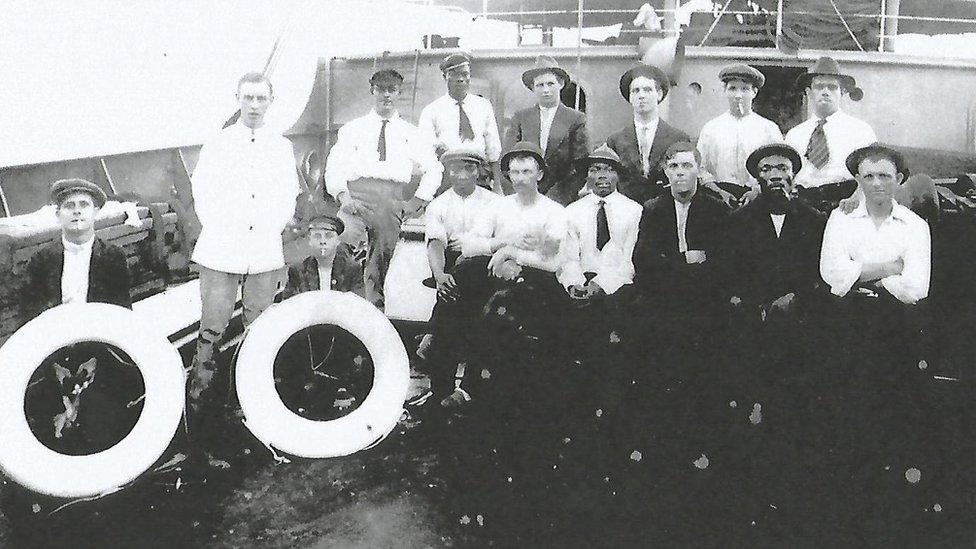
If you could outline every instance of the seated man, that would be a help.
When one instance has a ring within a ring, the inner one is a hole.
[[[101,343],[83,342],[58,351],[43,363],[33,377],[46,379],[44,383],[31,383],[25,401],[28,420],[38,437],[50,447],[66,453],[83,454],[101,451],[115,444],[131,430],[141,411],[141,404],[127,406],[137,401],[145,389],[138,370],[119,360],[118,353]],[[81,178],[56,181],[50,190],[62,237],[42,248],[29,260],[26,275],[27,279],[21,295],[21,317],[24,323],[56,305],[98,302],[132,308],[125,253],[118,246],[105,242],[95,235],[94,220],[106,201],[106,194],[96,185]]]
[[[354,407],[356,402],[362,402],[370,388],[369,355],[360,341],[343,330],[327,325],[315,325],[295,333],[285,342],[276,359],[275,372],[276,386],[285,403],[292,411],[309,418],[319,420],[335,419],[336,410],[341,411]],[[307,242],[311,255],[298,264],[289,266],[283,295],[285,299],[304,292],[323,290],[353,292],[363,296],[363,267],[354,259],[352,246],[340,239],[345,227],[343,221],[335,215],[316,215],[307,224]]]
[[[472,323],[479,319],[481,310],[490,295],[490,286],[481,282],[459,286],[454,276],[455,266],[478,218],[487,214],[494,202],[501,197],[484,187],[490,185],[491,168],[486,158],[474,149],[454,148],[440,156],[451,187],[431,202],[427,209],[425,232],[429,265],[433,276],[424,283],[437,288],[437,300],[431,319],[433,339],[428,356],[431,364],[429,371],[432,393],[445,407],[469,400],[470,396],[460,385],[460,378],[456,381],[457,364],[471,354],[471,339]]]
[[[575,334],[587,353],[601,353],[612,331],[624,322],[621,315],[633,297],[634,264],[633,259],[642,211],[642,206],[618,192],[618,185],[623,168],[616,153],[602,145],[587,157],[577,162],[577,170],[586,174],[587,194],[567,207],[566,214],[569,231],[566,246],[566,261],[559,274],[559,279],[586,319],[583,329]]]

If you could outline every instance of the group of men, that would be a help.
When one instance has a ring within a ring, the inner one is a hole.
[[[730,109],[705,125],[696,144],[660,117],[659,106],[670,90],[671,79],[659,68],[640,64],[620,76],[619,91],[632,107],[634,120],[593,149],[584,114],[562,104],[560,94],[571,78],[553,59],[541,57],[521,77],[539,103],[514,114],[504,149],[491,102],[470,92],[472,58],[455,52],[440,64],[448,92],[424,108],[417,127],[400,117],[396,107],[404,79],[395,69],[378,70],[368,81],[375,108],[343,126],[326,162],[325,187],[338,204],[337,215],[319,215],[308,224],[309,258],[288,270],[290,292],[321,289],[358,290],[382,308],[384,282],[403,219],[424,214],[428,258],[437,300],[431,322],[430,374],[436,399],[446,405],[470,398],[456,383],[457,363],[477,361],[493,334],[483,325],[486,311],[515,319],[518,334],[551,343],[556,353],[594,354],[621,337],[646,343],[668,338],[700,350],[730,309],[759,333],[782,317],[802,322],[826,296],[847,297],[861,310],[901,311],[927,297],[931,265],[928,225],[892,198],[906,171],[899,152],[877,144],[871,127],[840,110],[842,98],[857,87],[831,58],[822,58],[800,78],[815,115],[783,136],[776,124],[752,111],[752,103],[765,81],[761,72],[744,64],[729,65],[720,72]],[[191,258],[199,265],[202,317],[188,388],[191,404],[198,407],[215,374],[214,351],[228,325],[240,288],[246,326],[274,301],[285,266],[281,234],[293,219],[299,187],[291,143],[264,126],[264,115],[274,97],[271,82],[260,73],[248,73],[237,83],[241,117],[204,145],[192,178],[194,208],[203,227]],[[106,301],[127,305],[124,256],[95,238],[92,219],[105,194],[88,181],[58,181],[52,190],[65,238],[31,259],[26,297],[32,312],[61,302]],[[365,266],[358,265],[343,237],[357,232],[367,239]],[[844,199],[826,223],[813,206]],[[775,328],[781,336],[767,338],[771,346],[789,345],[788,329]]]

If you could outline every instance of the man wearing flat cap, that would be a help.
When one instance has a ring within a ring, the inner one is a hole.
[[[449,149],[463,148],[474,149],[484,156],[493,167],[493,172],[501,153],[501,143],[494,111],[490,102],[483,97],[469,93],[471,77],[471,57],[466,52],[456,52],[448,55],[439,65],[447,87],[447,94],[433,101],[422,110],[419,121],[419,126],[433,144],[436,154],[441,154]]]
[[[287,281],[282,295],[285,299],[303,292],[325,290],[352,292],[362,295],[364,291],[363,285],[362,266],[355,260],[353,247],[340,239],[346,226],[339,216],[321,214],[313,217],[306,225],[307,244],[310,255],[298,264],[288,266]]]
[[[796,177],[796,184],[807,189],[822,188],[815,192],[821,200],[832,202],[847,197],[854,188],[853,175],[846,166],[845,160],[854,150],[878,141],[874,130],[865,122],[847,114],[841,108],[842,100],[846,95],[858,101],[862,94],[853,77],[842,72],[837,62],[829,57],[822,57],[797,80],[798,87],[805,89],[807,101],[813,113],[812,117],[789,130],[784,141],[800,152],[805,163]]]
[[[539,144],[543,152],[548,170],[541,189],[544,194],[564,205],[568,205],[578,197],[579,185],[573,169],[575,160],[586,157],[589,150],[589,144],[585,114],[564,105],[560,99],[560,93],[571,77],[550,56],[539,56],[534,67],[522,73],[522,82],[537,97],[537,105],[515,112],[506,141],[510,146],[519,141],[530,141]]]
[[[437,288],[437,299],[431,318],[432,342],[427,353],[432,395],[446,406],[459,403],[470,398],[466,391],[455,384],[457,364],[463,361],[474,363],[478,341],[473,335],[473,325],[480,317],[479,312],[491,295],[491,285],[487,283],[486,260],[458,264],[464,244],[469,240],[479,217],[486,215],[500,196],[482,186],[491,180],[491,168],[481,152],[470,149],[452,149],[442,155],[441,160],[451,187],[432,201],[426,212],[425,238],[427,243],[427,253],[432,279],[424,282]]]
[[[752,67],[741,63],[725,66],[719,73],[719,78],[723,85],[729,108],[725,113],[709,121],[702,128],[696,145],[702,156],[703,168],[720,184],[733,184],[744,190],[759,190],[757,181],[746,169],[746,157],[759,146],[783,141],[782,133],[776,123],[753,112],[753,101],[765,82],[764,74]]]
[[[415,126],[400,117],[397,109],[403,78],[395,69],[384,69],[376,72],[370,77],[369,88],[375,106],[369,113],[342,126],[327,159],[325,175],[326,190],[342,204],[338,215],[352,229],[345,240],[365,236],[367,250],[364,285],[367,299],[382,309],[384,305],[384,284],[390,261],[399,238],[401,219],[418,216],[440,186],[443,168],[434,155],[428,138]],[[419,184],[412,197],[406,196],[406,187],[419,177]]]
[[[689,135],[675,128],[659,117],[659,105],[667,96],[670,89],[670,78],[657,67],[642,64],[628,70],[621,76],[619,87],[621,95],[631,104],[633,112],[633,122],[609,136],[606,143],[620,158],[622,165],[629,171],[620,188],[620,192],[639,203],[643,203],[661,193],[665,178],[660,166],[665,152],[673,143],[690,141]]]

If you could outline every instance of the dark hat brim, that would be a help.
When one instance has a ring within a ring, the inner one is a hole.
[[[800,75],[797,79],[796,84],[799,89],[804,89],[808,87],[814,76],[826,76],[835,77],[839,79],[843,88],[849,93],[851,93],[857,88],[856,81],[852,76],[838,73],[833,73],[809,72]]]
[[[865,157],[873,155],[879,155],[888,158],[894,163],[897,173],[902,173],[907,179],[908,171],[905,165],[905,159],[903,154],[895,149],[879,143],[875,143],[855,150],[845,160],[845,164],[849,172],[853,175],[857,175],[859,165]]]
[[[613,158],[589,156],[587,157],[579,158],[574,162],[577,172],[582,173],[588,170],[591,165],[595,163],[602,163],[611,164],[619,176],[624,176],[624,165],[619,161]]]
[[[624,99],[629,102],[630,90],[630,85],[635,78],[643,76],[650,78],[656,81],[663,92],[660,102],[666,98],[670,90],[671,85],[670,78],[660,69],[652,65],[638,65],[625,72],[621,77],[619,84],[619,90]]]
[[[503,154],[500,160],[500,167],[503,172],[507,172],[509,168],[509,164],[512,158],[517,155],[530,155],[536,159],[541,169],[545,171],[546,169],[546,163],[544,158],[540,152],[530,149],[516,146],[515,148]]]
[[[570,82],[570,76],[566,71],[558,67],[536,67],[523,72],[521,78],[523,83],[529,90],[533,90],[533,80],[539,75],[546,73],[551,73],[555,74],[566,83]]]
[[[317,218],[310,221],[307,227],[307,230],[311,230],[315,228],[328,228],[323,225],[331,225],[333,229],[336,233],[341,235],[345,229],[345,225],[341,218],[334,216],[318,216]]]
[[[802,166],[802,159],[799,153],[792,147],[786,144],[780,143],[775,143],[762,146],[757,149],[750,154],[746,161],[746,166],[748,173],[758,180],[759,179],[758,164],[762,159],[771,156],[782,156],[790,160],[793,170],[794,177],[799,172]]]

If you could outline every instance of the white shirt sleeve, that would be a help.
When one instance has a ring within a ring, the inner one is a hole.
[[[503,206],[503,201],[499,200],[493,202],[484,214],[477,216],[468,237],[461,241],[462,252],[462,256],[467,257],[487,256],[491,255],[490,241],[494,235],[494,228],[496,223],[497,209]]]
[[[439,161],[434,153],[434,149],[426,132],[421,130],[416,132],[416,138],[411,143],[411,156],[415,167],[421,174],[421,180],[414,196],[429,202],[433,199],[436,192],[441,185],[444,167]]]
[[[931,266],[931,238],[929,225],[923,222],[919,225],[912,226],[909,234],[906,251],[903,257],[903,269],[901,274],[888,277],[881,280],[880,284],[896,298],[906,304],[914,304],[928,295],[930,282]]]
[[[565,244],[568,231],[565,213],[560,205],[557,209],[553,209],[546,213],[544,229],[548,245],[556,244],[556,250],[550,252],[547,245],[543,245],[542,249],[528,250],[517,250],[516,260],[520,265],[536,268],[554,273],[558,272],[565,258]]]
[[[493,108],[490,103],[486,100],[487,112],[486,127],[484,137],[485,141],[486,157],[489,162],[495,162],[499,160],[501,155],[501,143],[495,115]]]
[[[336,142],[332,147],[327,158],[324,177],[327,191],[331,196],[336,197],[341,193],[348,191],[347,182],[355,178],[347,160],[353,156],[353,152],[350,147],[349,125],[346,125],[339,129]]]
[[[215,139],[203,146],[200,151],[199,157],[191,178],[191,192],[193,199],[193,208],[202,226],[215,226],[220,223],[223,214],[221,210],[221,186],[219,181],[220,173],[218,144]]]
[[[822,245],[820,264],[820,272],[823,279],[830,287],[833,294],[842,297],[846,295],[857,281],[862,271],[862,264],[852,259],[844,238],[847,218],[839,209],[835,209],[831,214],[826,225]]]
[[[427,208],[424,218],[425,224],[425,238],[427,242],[434,240],[438,240],[442,242],[446,245],[448,240],[447,231],[443,218],[443,202],[435,199]]]

